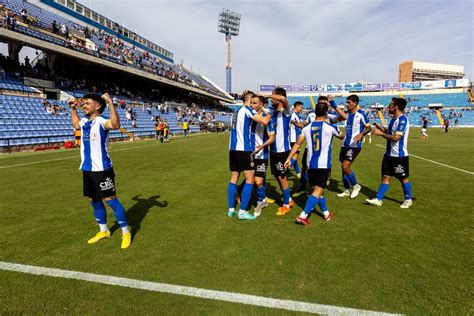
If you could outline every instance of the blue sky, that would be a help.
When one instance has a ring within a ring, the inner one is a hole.
[[[217,32],[217,16],[223,7],[242,13],[240,35],[233,40],[233,91],[239,91],[246,88],[256,89],[258,84],[271,83],[339,83],[361,81],[397,81],[398,64],[407,59],[464,65],[467,76],[473,81],[474,69],[473,0],[436,1],[432,0],[416,1],[403,0],[399,1],[360,0],[342,1],[249,1],[135,0],[81,0],[83,4],[118,22],[174,53],[176,63],[183,59],[185,65],[199,71],[221,86],[225,87],[224,35]]]

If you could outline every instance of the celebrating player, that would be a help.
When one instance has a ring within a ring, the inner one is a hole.
[[[75,129],[81,129],[81,163],[80,168],[83,173],[83,194],[90,199],[96,221],[98,222],[100,231],[92,238],[88,240],[88,244],[93,244],[104,238],[109,238],[111,234],[107,226],[106,215],[106,210],[102,199],[111,207],[122,231],[122,237],[121,248],[125,249],[129,247],[131,243],[131,234],[127,224],[127,220],[125,210],[116,195],[115,176],[108,150],[108,140],[109,130],[120,129],[120,120],[115,108],[109,95],[107,93],[101,96],[96,94],[89,94],[84,96],[83,108],[86,118],[79,119],[76,107],[78,105],[75,99],[69,100],[72,124]],[[110,119],[102,114],[108,104],[110,114]]]
[[[345,189],[343,192],[337,195],[339,197],[343,197],[350,196],[350,198],[356,198],[362,188],[358,183],[355,174],[351,169],[352,164],[360,152],[362,147],[361,140],[362,142],[363,137],[371,131],[370,121],[366,113],[359,108],[359,97],[353,94],[348,96],[346,99],[347,108],[348,112],[346,124],[346,135],[340,151],[339,160],[341,164],[342,174],[342,179]],[[353,187],[353,191],[349,192],[351,187]]]
[[[411,183],[409,180],[409,158],[407,149],[407,145],[409,133],[409,123],[408,118],[403,114],[407,103],[405,99],[401,98],[394,98],[389,107],[389,114],[394,115],[386,129],[377,123],[375,123],[376,128],[373,131],[374,134],[382,137],[387,140],[387,146],[385,154],[383,158],[382,167],[382,179],[375,198],[365,200],[372,205],[381,206],[383,198],[389,187],[391,177],[395,177],[400,180],[403,188],[405,199],[400,208],[408,208],[412,205],[411,192]]]
[[[270,122],[271,116],[264,113],[259,114],[248,105],[254,92],[245,91],[242,93],[244,100],[244,105],[232,115],[229,150],[229,161],[231,176],[228,186],[228,216],[232,217],[236,214],[235,209],[237,189],[236,183],[242,171],[245,177],[245,184],[242,191],[240,207],[237,217],[241,220],[252,220],[257,217],[248,213],[247,209],[251,196],[253,188],[255,170],[254,166],[253,153],[255,149],[255,145],[252,138],[251,131],[251,126],[252,120],[265,126]]]
[[[291,167],[291,159],[306,139],[307,156],[308,178],[311,186],[314,186],[313,192],[307,199],[304,209],[296,219],[296,222],[303,225],[309,225],[308,217],[316,206],[319,205],[323,214],[324,219],[329,222],[334,214],[329,212],[326,205],[326,200],[324,196],[324,190],[327,186],[328,181],[331,168],[331,163],[332,141],[334,136],[343,139],[343,135],[335,125],[326,122],[328,110],[328,104],[321,102],[317,104],[315,109],[316,119],[302,130],[302,133],[293,147],[285,163],[286,168]]]
[[[301,119],[300,114],[303,108],[303,103],[299,101],[296,101],[293,106],[293,112],[291,117],[290,134],[290,145],[292,148],[301,132],[301,129],[307,124]],[[292,159],[292,164],[299,179],[301,177],[301,173],[300,169],[298,165],[298,158],[299,150]]]
[[[252,134],[254,135],[255,147],[254,157],[255,161],[255,184],[257,196],[257,205],[254,210],[254,215],[259,216],[264,208],[267,207],[269,202],[266,196],[266,191],[265,182],[268,163],[268,146],[273,143],[275,138],[272,124],[268,124],[265,126],[254,121],[251,126]],[[257,113],[261,114],[265,112],[268,116],[269,114],[264,108],[264,106],[267,102],[263,96],[253,95],[251,99],[251,106]]]

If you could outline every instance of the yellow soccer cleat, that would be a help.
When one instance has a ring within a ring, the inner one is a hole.
[[[282,216],[288,213],[291,209],[291,208],[284,205],[280,207],[279,207],[277,212],[276,215],[278,216]]]
[[[268,204],[272,204],[275,203],[275,200],[268,197],[266,197],[266,199]]]
[[[126,249],[130,247],[131,243],[131,233],[124,233],[122,236],[121,249]]]
[[[102,239],[106,238],[110,238],[111,234],[109,230],[105,231],[107,232],[99,232],[92,238],[87,241],[88,244],[93,244],[97,242]]]

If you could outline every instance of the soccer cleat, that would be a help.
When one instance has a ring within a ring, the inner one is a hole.
[[[405,200],[400,206],[400,208],[407,209],[411,206],[412,206],[412,201],[410,198],[409,200]]]
[[[253,215],[248,213],[249,212],[246,212],[242,214],[240,212],[237,216],[237,218],[240,220],[255,220],[257,217]]]
[[[383,202],[382,201],[377,199],[378,198],[374,198],[372,199],[366,199],[366,202],[370,204],[371,205],[377,206],[381,206]]]
[[[291,209],[291,207],[288,207],[284,205],[280,207],[279,207],[277,212],[276,215],[281,216],[282,216],[288,213]]]
[[[337,196],[343,198],[343,197],[347,197],[351,195],[349,190],[346,190],[341,193],[337,194]]]
[[[124,233],[122,236],[121,249],[127,249],[131,244],[131,233]]]
[[[327,223],[328,222],[333,218],[334,214],[331,212],[328,214],[330,215],[324,216],[324,219]]]
[[[308,218],[305,219],[298,216],[299,217],[297,217],[295,222],[298,224],[304,225],[305,226],[310,224],[310,222]]]
[[[266,197],[266,200],[268,204],[272,204],[276,202],[275,200],[270,198]]]
[[[355,184],[353,188],[353,190],[351,194],[350,193],[350,198],[353,199],[357,197],[361,189],[361,186],[359,184]]]
[[[235,211],[228,211],[227,215],[230,219],[231,218],[235,215],[236,215],[237,212]]]
[[[88,244],[93,244],[97,242],[102,239],[106,238],[110,238],[111,234],[109,230],[105,231],[107,232],[99,232],[92,238],[87,241]]]
[[[260,216],[263,209],[264,208],[268,207],[269,203],[268,205],[267,201],[263,201],[257,205],[254,210],[254,214],[253,215],[257,217]]]
[[[289,202],[290,209],[291,208],[295,207],[294,206],[294,201],[291,199]]]
[[[297,173],[296,176],[299,180],[301,177],[301,173]]]

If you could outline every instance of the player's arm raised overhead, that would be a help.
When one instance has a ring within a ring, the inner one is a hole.
[[[119,129],[120,127],[120,120],[118,114],[108,93],[106,93],[102,95],[102,97],[105,101],[109,109],[110,117],[110,119],[105,122],[105,128],[109,130]]]
[[[334,100],[334,96],[332,95],[328,95],[329,104],[338,114],[337,121],[339,121],[339,122],[347,120],[347,115],[345,111],[341,108],[339,108]]]
[[[291,166],[291,159],[296,153],[300,148],[305,139],[305,136],[302,134],[300,134],[297,139],[290,152],[284,164],[284,168],[288,170]]]
[[[284,110],[288,110],[290,107],[290,105],[286,97],[284,96],[273,94],[271,95],[265,95],[265,98],[269,99],[273,99],[274,100],[282,103]]]
[[[74,98],[70,98],[67,102],[70,108],[71,114],[71,121],[74,128],[75,129],[80,129],[79,121],[80,121],[77,111],[76,107],[78,104],[77,100]]]

